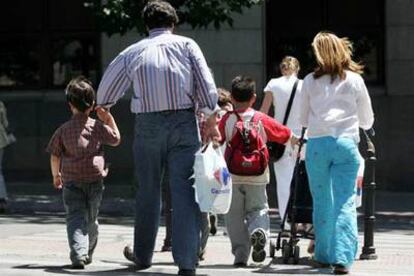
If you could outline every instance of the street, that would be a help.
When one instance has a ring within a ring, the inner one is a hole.
[[[125,245],[132,242],[133,234],[132,199],[105,198],[101,209],[99,241],[92,264],[82,271],[70,269],[69,252],[67,242],[64,216],[60,196],[24,196],[20,195],[12,199],[10,214],[0,215],[0,275],[59,275],[63,274],[74,275],[176,275],[177,271],[170,252],[159,252],[165,233],[165,227],[160,227],[152,267],[146,271],[135,272],[128,261],[123,258],[122,251]],[[357,260],[352,269],[352,275],[414,275],[414,214],[410,195],[385,193],[378,196],[377,223],[375,238],[375,244],[378,260],[363,261]],[[283,265],[281,259],[281,252],[276,252],[277,259],[272,260],[269,256],[261,265],[250,262],[248,269],[232,268],[233,258],[230,252],[230,243],[228,237],[223,234],[224,227],[221,221],[217,236],[210,236],[207,247],[206,260],[202,261],[197,271],[199,275],[250,275],[254,274],[265,275],[323,275],[332,274],[330,269],[313,269],[307,260],[309,256],[306,252],[308,240],[300,240],[301,258],[299,265]],[[276,235],[279,220],[273,208],[272,213],[272,236]],[[362,221],[360,216],[360,251],[362,246]]]

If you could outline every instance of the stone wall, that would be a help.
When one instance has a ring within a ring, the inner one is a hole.
[[[193,38],[198,43],[206,58],[208,65],[212,68],[217,85],[222,87],[229,88],[232,78],[239,74],[245,74],[256,78],[258,90],[263,88],[265,72],[264,51],[264,46],[263,7],[257,6],[249,10],[246,10],[244,14],[235,16],[233,28],[226,25],[222,26],[220,30],[217,30],[212,27],[205,29],[192,30],[188,25],[180,25],[175,31],[175,33]],[[103,34],[102,39],[102,65],[104,69],[109,63],[118,53],[131,44],[142,38],[135,33],[131,32],[122,37],[116,35],[109,38]]]

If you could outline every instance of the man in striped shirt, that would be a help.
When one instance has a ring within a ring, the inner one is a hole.
[[[136,173],[139,185],[136,197],[136,209],[134,243],[134,248],[125,247],[124,256],[135,263],[137,269],[144,269],[151,266],[160,213],[160,185],[164,169],[168,166],[173,210],[172,247],[174,260],[179,268],[178,275],[195,275],[195,268],[198,260],[200,221],[200,212],[195,200],[191,177],[195,153],[201,144],[194,110],[199,110],[210,116],[207,123],[207,136],[214,140],[220,140],[214,113],[218,110],[217,103],[218,98],[215,83],[200,48],[192,39],[172,34],[173,29],[178,20],[175,9],[166,1],[150,1],[143,10],[143,18],[149,32],[149,36],[125,49],[110,63],[103,77],[98,90],[97,105],[109,107],[115,104],[132,84],[133,92],[131,103],[131,110],[135,115],[135,133],[133,149]]]

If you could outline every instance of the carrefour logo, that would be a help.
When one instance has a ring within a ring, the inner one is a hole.
[[[220,168],[215,171],[214,174],[215,179],[221,184],[221,185],[226,186],[229,184],[230,176],[230,174],[227,168],[225,166],[224,168]]]

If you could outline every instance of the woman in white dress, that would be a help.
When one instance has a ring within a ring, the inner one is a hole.
[[[294,97],[286,125],[290,128],[295,136],[299,137],[301,134],[301,125],[299,121],[300,109],[300,103],[299,103],[302,85],[302,80],[298,79],[297,75],[300,69],[299,61],[295,57],[287,56],[283,58],[280,64],[280,69],[282,76],[278,78],[274,78],[269,81],[264,90],[264,99],[260,111],[261,111],[267,114],[272,104],[274,107],[274,117],[278,122],[283,123],[284,118],[288,104],[295,82],[297,82],[296,93]],[[292,179],[296,157],[292,148],[289,144],[283,155],[278,161],[274,163],[274,168],[277,185],[277,191],[278,207],[280,216],[282,219],[286,211],[288,201],[290,192],[290,184]]]

